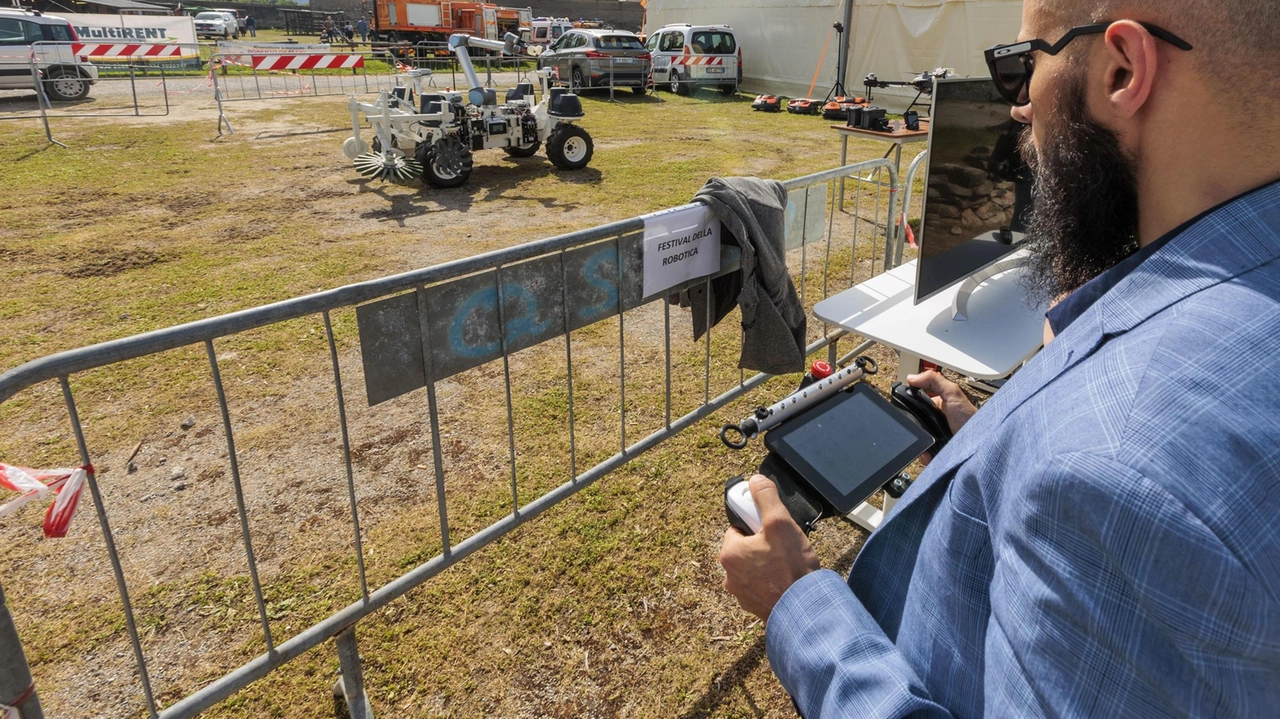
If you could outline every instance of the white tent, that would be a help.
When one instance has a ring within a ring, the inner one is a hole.
[[[961,76],[987,77],[981,51],[994,44],[1013,41],[1019,32],[1022,0],[647,0],[646,34],[670,23],[725,24],[732,26],[743,50],[744,90],[804,97],[817,72],[813,95],[824,96],[836,81],[838,35],[831,30],[833,23],[844,20],[844,2],[854,2],[851,26],[843,37],[850,47],[845,89],[849,95],[863,95],[862,77],[873,72],[882,80],[909,80],[918,73],[940,67],[951,67]],[[900,110],[916,95],[911,89],[890,89],[875,91],[876,104]]]

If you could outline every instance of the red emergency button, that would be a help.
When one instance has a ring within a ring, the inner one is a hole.
[[[819,360],[812,363],[809,374],[815,381],[824,379],[833,373],[833,368],[827,361]]]

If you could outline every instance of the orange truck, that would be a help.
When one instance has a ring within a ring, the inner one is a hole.
[[[444,42],[450,34],[462,33],[494,40],[500,39],[507,30],[524,37],[532,30],[532,10],[528,8],[509,8],[486,3],[470,2],[446,2],[434,0],[374,0],[373,37],[375,41],[391,43]]]

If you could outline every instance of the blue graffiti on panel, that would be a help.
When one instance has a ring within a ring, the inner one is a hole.
[[[490,356],[500,351],[501,343],[496,341],[476,345],[466,337],[466,325],[474,313],[493,312],[497,306],[497,287],[486,287],[476,291],[464,301],[451,322],[449,333],[450,348],[456,355],[467,357],[479,357]],[[514,300],[520,304],[522,311],[506,319],[506,337],[509,342],[528,335],[536,335],[545,331],[551,324],[551,319],[536,322],[538,311],[536,299],[526,288],[518,285],[504,285],[503,289],[506,301]]]
[[[600,270],[609,265],[617,268],[617,258],[616,247],[606,247],[591,256],[586,262],[584,268],[584,276],[587,283],[604,293],[605,297],[603,301],[595,305],[581,308],[578,312],[580,318],[588,321],[605,317],[614,313],[617,309],[618,293],[616,269],[612,271],[607,279],[600,275]]]

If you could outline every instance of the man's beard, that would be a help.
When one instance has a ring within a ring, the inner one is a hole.
[[[1087,116],[1083,77],[1063,89],[1055,99],[1060,120],[1050,121],[1043,148],[1036,149],[1030,128],[1025,130],[1021,139],[1021,151],[1035,178],[1032,206],[1027,221],[1025,247],[1031,251],[1026,279],[1032,299],[1052,302],[1072,292],[1137,250],[1137,181],[1134,163],[1122,148],[1115,133]]]

